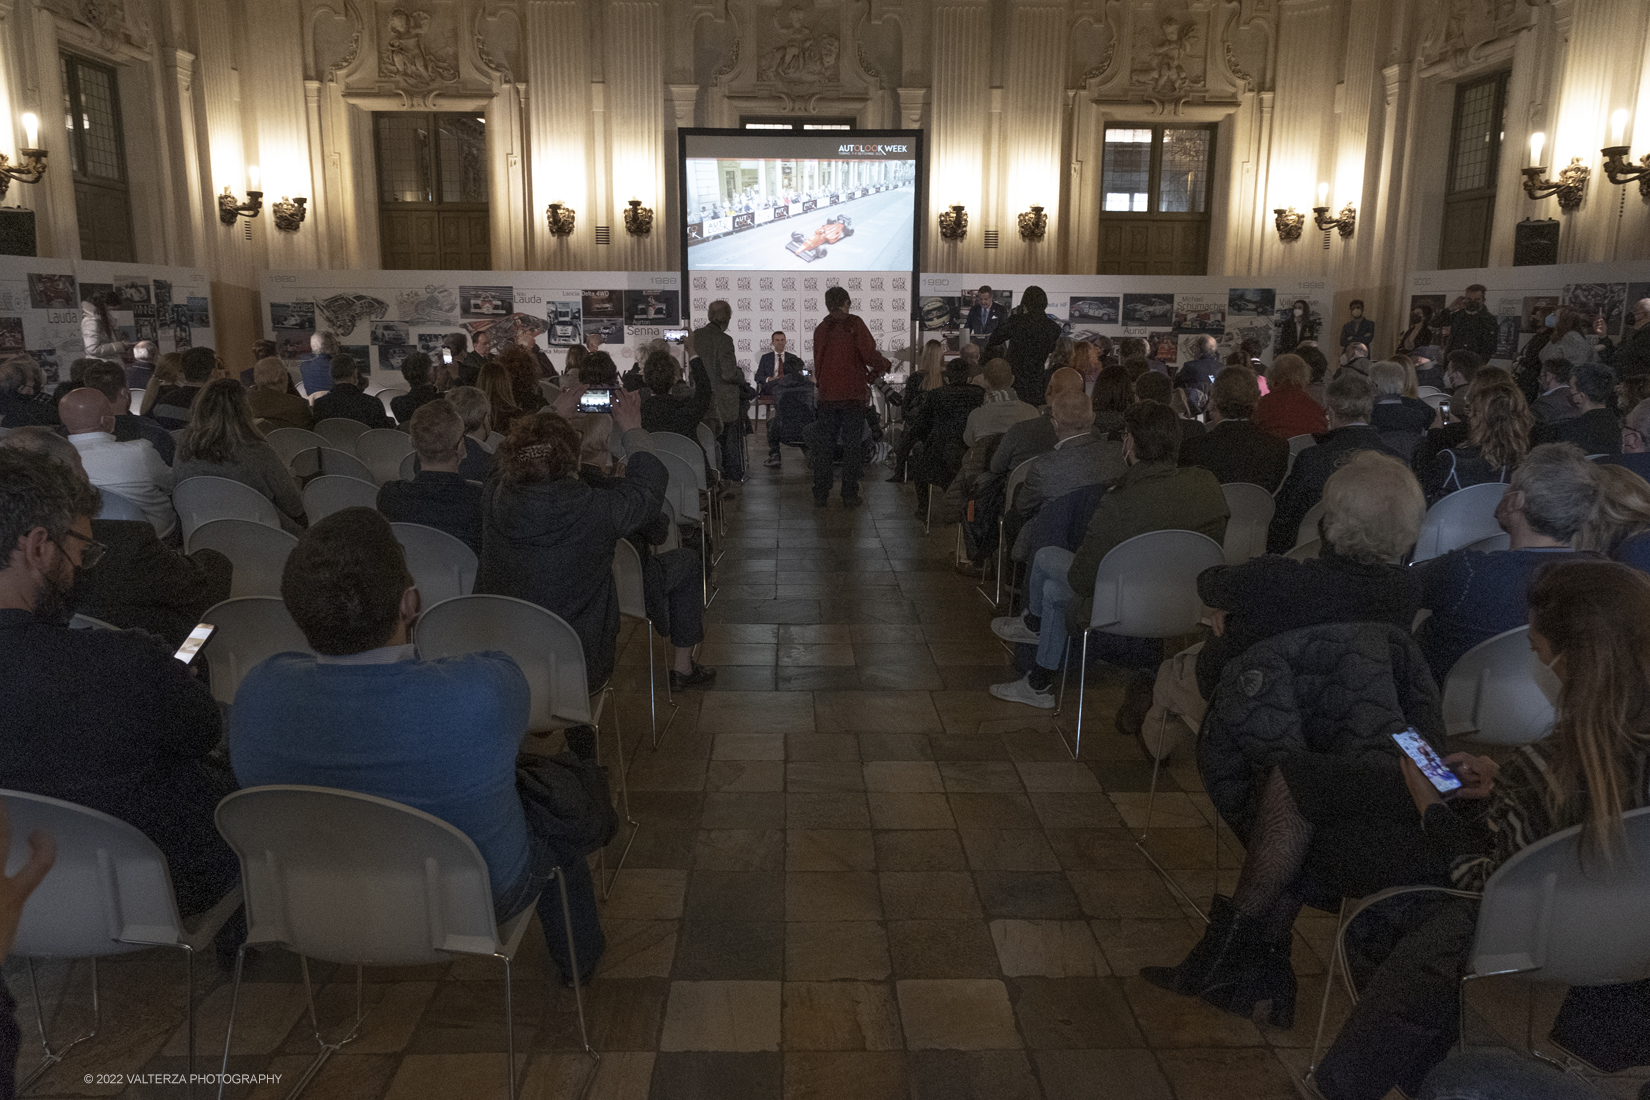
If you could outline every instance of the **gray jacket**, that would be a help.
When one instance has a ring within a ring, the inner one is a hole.
[[[733,339],[720,327],[708,324],[694,332],[694,345],[697,356],[703,361],[712,383],[716,416],[724,426],[738,419],[740,385],[744,380],[743,372],[739,366]]]
[[[1123,460],[1121,443],[1100,439],[1091,432],[1067,440],[1034,460],[1028,468],[1025,480],[1016,490],[1013,505],[1015,512],[1028,518],[1046,502],[1087,486],[1110,482],[1123,474],[1127,468]],[[1018,538],[1014,549],[1017,555],[1021,549]]]

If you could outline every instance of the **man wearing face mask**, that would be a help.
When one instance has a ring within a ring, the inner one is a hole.
[[[1471,350],[1487,363],[1495,356],[1498,339],[1498,319],[1485,306],[1486,288],[1479,283],[1468,286],[1462,296],[1456,299],[1442,316],[1441,323],[1449,329],[1448,351]]]
[[[236,785],[209,757],[222,738],[221,714],[209,690],[149,634],[136,631],[68,630],[68,599],[79,572],[94,569],[106,549],[93,538],[91,517],[100,509],[100,494],[65,464],[46,455],[0,448],[0,545],[8,555],[0,565],[0,659],[8,673],[0,682],[0,786],[70,801],[117,817],[148,835],[166,857],[180,911],[186,916],[208,909],[236,884],[239,862],[213,826],[213,808]]]
[[[1364,317],[1364,302],[1356,299],[1349,302],[1350,320],[1343,326],[1340,338],[1340,345],[1345,351],[1352,343],[1364,344],[1366,348],[1372,344],[1375,332],[1374,322]]]

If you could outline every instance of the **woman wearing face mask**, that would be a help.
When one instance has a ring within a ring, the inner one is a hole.
[[[1416,348],[1429,346],[1435,342],[1432,324],[1434,311],[1431,305],[1424,303],[1419,303],[1411,309],[1410,324],[1399,339],[1396,349],[1398,353],[1407,354],[1413,352]]]
[[[1304,300],[1295,300],[1289,314],[1282,323],[1274,353],[1276,355],[1292,353],[1302,341],[1316,340],[1317,332],[1317,325],[1312,319],[1309,303]]]
[[[1576,561],[1554,564],[1539,574],[1530,590],[1530,646],[1558,681],[1558,715],[1551,737],[1516,750],[1501,769],[1490,759],[1457,752],[1445,760],[1465,785],[1446,799],[1407,758],[1399,761],[1430,850],[1449,863],[1454,888],[1481,893],[1490,876],[1521,849],[1565,827],[1580,826],[1583,859],[1608,865],[1624,852],[1623,813],[1650,804],[1650,578],[1616,562]],[[1474,938],[1478,901],[1423,893],[1385,915],[1406,933],[1367,979],[1360,999],[1317,1071],[1314,1084],[1326,1100],[1377,1100],[1395,1085],[1413,1095],[1426,1072],[1446,1055],[1457,1037],[1459,976]]]

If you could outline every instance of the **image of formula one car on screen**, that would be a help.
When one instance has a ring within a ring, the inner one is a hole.
[[[854,233],[850,218],[844,215],[835,215],[806,236],[801,232],[792,232],[790,241],[785,245],[786,249],[809,263],[827,256],[826,244],[837,244]]]

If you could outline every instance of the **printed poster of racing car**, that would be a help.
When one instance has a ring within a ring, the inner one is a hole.
[[[827,254],[826,244],[835,245],[854,233],[850,218],[845,215],[837,215],[831,217],[809,234],[805,235],[801,232],[793,232],[785,248],[805,261],[810,262],[824,258]]]

